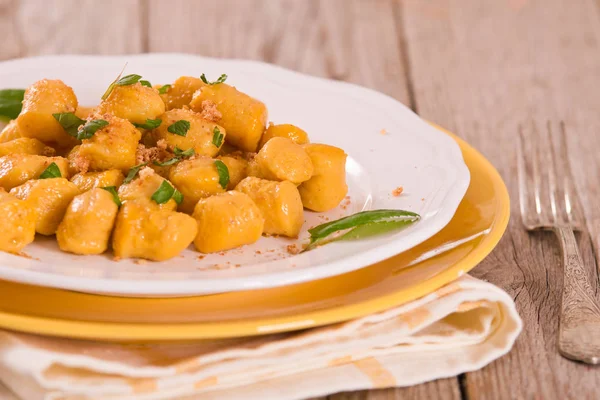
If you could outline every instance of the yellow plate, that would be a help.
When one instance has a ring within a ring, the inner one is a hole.
[[[407,252],[368,267],[342,275],[316,281],[264,290],[239,292],[184,298],[150,299],[112,297],[87,294],[0,281],[0,327],[39,334],[88,339],[130,341],[210,339],[253,335],[303,329],[352,319],[405,303],[427,294],[474,268],[496,245],[507,227],[510,209],[508,193],[503,181],[492,165],[479,153],[462,140],[447,132],[458,141],[471,174],[471,184],[452,221],[434,237]],[[424,255],[438,254],[419,263]]]

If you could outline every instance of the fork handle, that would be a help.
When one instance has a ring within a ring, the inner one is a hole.
[[[559,351],[566,358],[592,364],[600,364],[600,309],[594,298],[594,293],[584,266],[572,228],[560,226],[553,229],[559,239],[562,252],[564,265],[564,281],[562,295],[558,345]]]

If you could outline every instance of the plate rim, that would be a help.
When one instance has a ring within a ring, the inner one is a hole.
[[[167,279],[155,280],[134,278],[114,279],[95,277],[76,276],[16,268],[0,265],[0,276],[5,280],[53,288],[79,291],[84,293],[136,297],[164,297],[197,295],[233,291],[262,289],[299,283],[325,278],[360,269],[398,254],[397,241],[392,241],[371,248],[364,252],[340,261],[332,261],[307,268],[276,271],[262,275],[239,277],[228,277],[193,279]],[[146,53],[142,54],[100,56],[90,55],[56,55],[29,57],[4,61],[0,63],[0,67],[8,64],[20,65],[24,63],[36,66],[46,60],[68,61],[70,56],[74,59],[90,59],[102,60],[127,58],[163,60],[167,58],[179,57],[200,60],[249,65],[297,77],[308,82],[318,82],[347,91],[355,90],[380,98],[380,102],[385,102],[412,112],[405,105],[388,95],[356,84],[312,76],[276,65],[254,60],[232,59],[221,59],[181,53]],[[420,231],[419,239],[413,239],[414,243],[401,251],[406,251],[434,235],[450,222],[470,183],[470,174],[458,145],[453,141],[448,141],[449,159],[457,159],[453,163],[455,176],[453,189],[447,191],[445,201],[448,205],[443,215],[429,221],[426,230]],[[203,287],[212,287],[212,291],[198,290],[197,283],[201,279]],[[442,134],[439,140],[445,141]]]
[[[79,339],[114,341],[178,341],[227,338],[275,333],[311,328],[345,321],[371,314],[403,304],[428,294],[459,277],[474,268],[496,247],[507,228],[510,216],[510,200],[507,188],[501,176],[492,164],[480,153],[466,142],[450,132],[432,123],[436,128],[447,134],[459,143],[462,151],[471,153],[477,160],[477,167],[485,169],[497,193],[496,214],[489,231],[477,245],[463,258],[447,269],[417,284],[399,291],[360,302],[304,313],[299,315],[262,318],[258,320],[190,323],[121,323],[78,321],[14,314],[8,313],[0,310],[0,325],[4,328],[31,333]]]

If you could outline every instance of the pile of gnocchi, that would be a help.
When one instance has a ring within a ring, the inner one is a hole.
[[[43,79],[34,83],[24,91],[21,110],[0,133],[0,212],[4,219],[4,227],[0,233],[0,251],[20,253],[38,235],[55,236],[61,251],[82,255],[102,254],[111,248],[116,259],[131,258],[161,261],[174,257],[193,243],[196,250],[202,253],[220,252],[256,242],[264,235],[298,236],[304,222],[304,209],[321,212],[335,208],[347,195],[345,151],[334,146],[310,143],[307,133],[294,125],[269,123],[265,104],[227,84],[225,74],[212,83],[204,77],[182,76],[171,84],[153,85],[136,74],[116,78],[95,108],[80,106],[73,89],[59,80]]]

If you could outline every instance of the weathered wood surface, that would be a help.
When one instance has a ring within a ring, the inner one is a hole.
[[[568,127],[571,160],[588,223],[597,244],[600,237],[600,126],[600,5],[592,0],[281,0],[140,0],[82,1],[0,0],[0,34],[4,39],[0,59],[37,55],[74,53],[105,54],[149,52],[189,52],[207,56],[245,58],[263,60],[306,73],[353,82],[382,91],[413,107],[420,115],[456,132],[484,153],[504,176],[512,198],[517,199],[516,165],[514,157],[514,143],[518,125],[527,121],[564,120]],[[409,388],[331,395],[328,399],[454,399],[597,398],[600,387],[600,370],[566,361],[556,353],[556,333],[562,275],[557,243],[550,233],[527,234],[520,225],[517,201],[513,201],[510,228],[498,247],[472,274],[499,285],[513,295],[526,326],[511,354],[480,370],[454,379],[446,379]],[[582,250],[590,266],[594,255],[588,237],[582,237]],[[590,276],[598,282],[598,271],[590,269]]]

